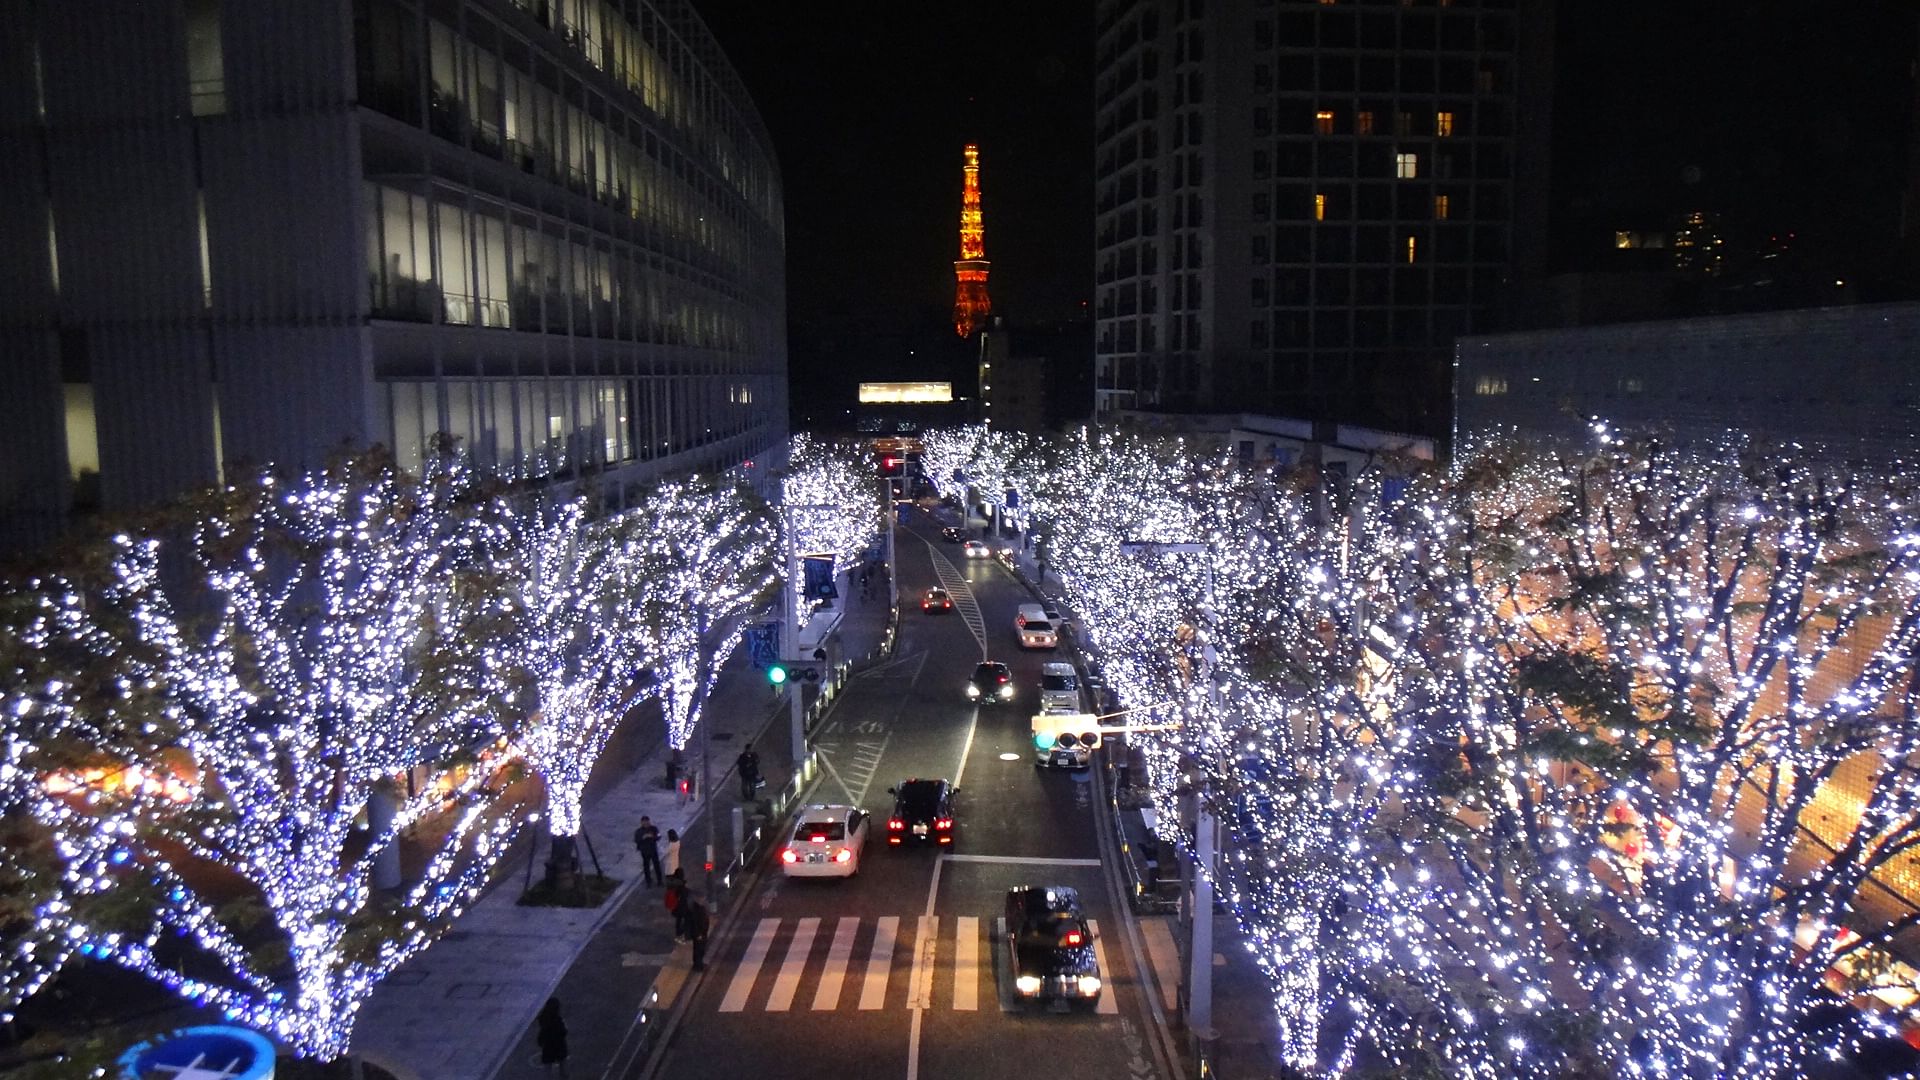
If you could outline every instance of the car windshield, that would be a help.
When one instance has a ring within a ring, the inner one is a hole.
[[[796,842],[832,842],[844,840],[846,836],[844,822],[803,822],[796,826],[794,837]]]
[[[1071,675],[1048,674],[1042,677],[1042,689],[1052,691],[1072,691],[1077,689],[1077,680]]]
[[[997,665],[984,664],[977,666],[974,676],[975,680],[981,682],[994,682],[1004,677],[1004,670]]]

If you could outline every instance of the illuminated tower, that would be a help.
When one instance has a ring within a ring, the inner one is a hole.
[[[960,231],[960,258],[955,263],[957,286],[954,316],[955,331],[963,338],[970,337],[975,329],[984,324],[991,310],[987,284],[990,262],[984,258],[983,230],[979,182],[978,147],[970,144],[965,147],[964,184]]]

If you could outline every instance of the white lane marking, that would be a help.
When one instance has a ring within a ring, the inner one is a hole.
[[[951,782],[952,787],[957,789],[960,785],[974,739],[980,710],[979,706],[975,705],[972,710],[965,740],[960,755],[959,763],[953,775]]]
[[[951,854],[944,856],[944,861],[1016,865],[1061,866],[1076,866],[1097,867],[1103,865],[1099,859],[998,856],[966,854]]]
[[[719,1012],[743,1012],[764,962],[781,921],[775,917],[760,921],[723,1000]]]
[[[934,862],[924,914],[920,919],[921,941],[932,941],[937,920],[934,915],[942,870],[947,857],[943,856]],[[907,1080],[918,1080],[921,1031],[926,1006],[914,1007],[910,999],[910,1021],[908,1055]],[[932,952],[928,950],[928,963],[925,973],[926,985],[923,997],[930,1002],[932,973],[931,967]],[[914,973],[916,986],[910,989],[910,994],[922,993],[918,985],[921,972],[920,951],[916,948]]]
[[[1097,1014],[1117,1015],[1118,1009],[1114,986],[1114,970],[1109,966],[1097,920],[1089,919],[1087,925],[1092,936],[1097,965],[1104,983],[1101,995],[1097,1001],[1095,1010]]]
[[[982,660],[987,656],[984,619],[970,583],[962,571],[954,567],[953,563],[929,541],[922,538],[927,548],[936,576],[954,599],[956,608],[980,647]]]
[[[978,1003],[979,969],[978,956],[980,929],[978,916],[960,916],[956,920],[954,986],[953,1009],[965,1011],[977,1011]]]
[[[794,937],[790,941],[767,1006],[767,1011],[788,1011],[797,992],[802,973],[809,956],[820,922],[818,917],[806,917],[798,920]]]
[[[858,1006],[860,1010],[874,1010],[884,1008],[888,978],[900,920],[899,916],[885,916],[877,919],[875,936],[872,943]]]
[[[907,1007],[916,1011],[931,1008],[932,986],[938,939],[938,916],[924,915],[919,918],[917,928]]]
[[[826,964],[812,1004],[812,1010],[823,1011],[836,1009],[851,956],[855,937],[860,920],[855,917],[841,917],[837,923],[834,938],[829,951]]]

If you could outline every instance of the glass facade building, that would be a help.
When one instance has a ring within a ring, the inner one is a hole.
[[[293,5],[181,0],[138,6],[44,1],[18,5],[6,19],[0,143],[27,165],[6,176],[4,273],[14,287],[0,303],[0,338],[17,361],[8,378],[11,464],[0,467],[0,543],[41,541],[75,508],[132,506],[215,480],[226,461],[313,462],[342,443],[385,443],[412,465],[436,432],[452,433],[483,467],[524,480],[600,474],[611,498],[663,471],[747,462],[786,436],[784,233],[779,171],[760,116],[703,23],[683,0],[331,0]]]
[[[1533,192],[1543,191],[1550,7],[1527,0],[1101,0],[1096,10],[1096,411],[1264,412],[1438,434],[1444,430],[1452,340],[1488,325],[1506,277],[1530,257]]]

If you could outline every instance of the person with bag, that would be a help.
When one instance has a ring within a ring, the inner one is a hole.
[[[706,907],[697,901],[688,900],[686,904],[687,910],[687,930],[693,947],[691,967],[691,971],[701,971],[705,969],[704,959],[707,940],[710,927],[710,920]]]
[[[741,785],[741,800],[751,800],[761,781],[760,773],[759,758],[751,743],[747,743],[736,761],[736,765]]]
[[[648,816],[643,816],[634,834],[634,843],[642,861],[644,885],[651,886],[663,883],[664,877],[658,844],[660,837],[659,831]]]

